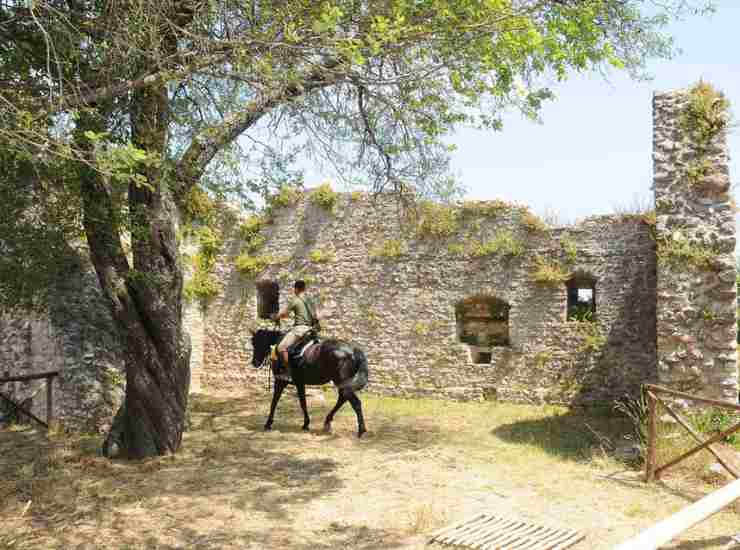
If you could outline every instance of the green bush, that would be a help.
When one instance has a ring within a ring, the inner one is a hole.
[[[235,260],[234,265],[239,272],[246,276],[254,278],[271,264],[275,263],[275,259],[271,256],[251,256],[247,254],[240,254]]]
[[[318,187],[310,194],[309,199],[315,204],[328,211],[332,211],[336,204],[339,194],[332,190],[330,184],[324,183]]]
[[[279,191],[268,200],[269,207],[274,208],[281,208],[293,205],[297,203],[300,200],[301,194],[300,190],[291,186],[285,185],[279,189]]]
[[[335,256],[333,252],[329,251],[326,252],[319,249],[315,249],[309,253],[309,259],[316,263],[327,263],[335,260]]]
[[[421,237],[441,238],[450,236],[456,233],[459,228],[459,212],[454,207],[445,205],[437,204],[427,200],[419,205],[416,213],[417,219],[417,234]]]

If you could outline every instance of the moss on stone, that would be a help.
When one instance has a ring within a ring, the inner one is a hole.
[[[369,253],[370,257],[375,258],[383,258],[390,259],[397,258],[404,254],[403,246],[400,240],[394,239],[385,240],[385,241],[377,247],[371,249]]]
[[[532,274],[532,280],[539,284],[547,286],[558,286],[562,284],[570,278],[570,273],[562,268],[560,264],[556,261],[549,261],[538,256],[535,260],[535,270]]]

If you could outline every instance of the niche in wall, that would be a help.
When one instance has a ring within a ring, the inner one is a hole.
[[[473,362],[479,364],[491,363],[492,347],[510,345],[509,330],[509,313],[510,307],[508,303],[491,295],[475,295],[460,301],[456,306],[457,335],[461,342],[468,344]]]

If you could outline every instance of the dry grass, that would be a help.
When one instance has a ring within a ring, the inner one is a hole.
[[[577,550],[608,548],[713,489],[709,486],[677,475],[647,487],[637,473],[612,458],[585,424],[614,441],[627,431],[627,424],[610,416],[563,409],[491,403],[453,403],[442,401],[363,398],[370,434],[360,442],[355,438],[356,422],[349,406],[338,414],[333,435],[321,435],[318,430],[334,399],[309,398],[313,422],[311,434],[300,432],[300,414],[291,394],[281,403],[272,433],[261,432],[268,395],[248,396],[199,396],[194,399],[193,424],[179,455],[138,462],[109,461],[98,456],[99,437],[53,434],[49,440],[32,430],[0,431],[0,548],[22,549],[115,548],[119,549],[230,548],[302,550],[340,548],[371,550],[424,548],[424,535],[448,523],[481,511],[504,513],[559,526],[579,525],[589,535]],[[738,513],[723,512],[688,532],[675,548],[713,548],[711,541],[737,532]]]

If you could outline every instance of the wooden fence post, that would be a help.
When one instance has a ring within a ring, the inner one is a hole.
[[[53,376],[48,376],[46,379],[47,401],[47,429],[51,429],[52,424],[53,420]]]
[[[648,402],[648,440],[646,462],[646,482],[650,482],[654,480],[655,466],[655,460],[657,437],[657,424],[656,413],[657,405],[655,396],[647,389],[646,394]]]

